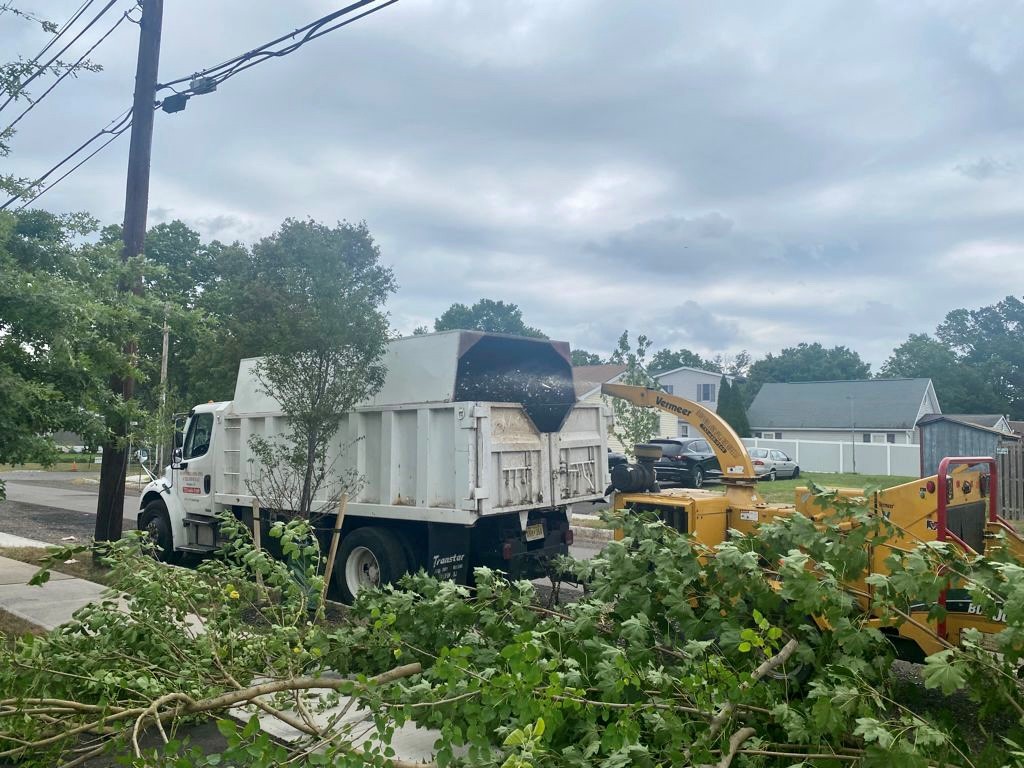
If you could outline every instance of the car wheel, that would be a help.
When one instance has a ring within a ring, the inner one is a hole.
[[[337,557],[333,579],[343,602],[351,604],[360,590],[369,587],[376,587],[395,582],[408,571],[408,562],[404,549],[396,536],[387,530],[375,527],[365,527],[354,530],[343,539]]]
[[[156,556],[161,562],[174,563],[178,561],[180,553],[174,551],[169,519],[166,509],[162,501],[154,500],[147,505],[139,522],[139,530],[147,532],[150,538],[157,548]]]
[[[796,466],[793,471],[792,477],[795,479],[800,477],[800,470],[799,466]]]
[[[702,487],[704,482],[704,474],[702,468],[698,466],[694,469],[693,474],[693,482],[692,487],[698,489]]]
[[[774,468],[769,471],[768,475],[768,479],[770,482],[774,482],[777,478],[777,473],[775,469]]]

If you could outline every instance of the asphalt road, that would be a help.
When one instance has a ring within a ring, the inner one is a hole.
[[[0,473],[6,487],[7,501],[0,503],[0,531],[6,533],[55,544],[73,535],[79,541],[91,539],[94,533],[98,486],[98,473],[81,474],[68,472],[50,472],[27,470]],[[132,493],[125,496],[124,517],[124,529],[135,529],[135,512],[138,502],[138,494]]]

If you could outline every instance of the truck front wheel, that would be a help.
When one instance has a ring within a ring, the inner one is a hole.
[[[178,560],[178,553],[174,549],[168,514],[162,501],[154,500],[146,506],[139,521],[139,529],[148,533],[150,538],[157,546],[157,557],[161,562],[173,563]]]
[[[342,539],[334,570],[334,580],[344,603],[352,603],[360,589],[379,586],[394,582],[408,571],[408,561],[401,543],[393,533],[382,528],[364,527],[353,531]]]

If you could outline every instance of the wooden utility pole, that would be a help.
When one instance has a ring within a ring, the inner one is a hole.
[[[122,260],[127,261],[143,252],[147,220],[152,138],[162,22],[163,0],[143,0],[133,105],[131,134],[127,175]],[[95,536],[96,541],[115,541],[122,535],[125,480],[128,457],[125,445],[118,445],[118,438],[126,438],[130,424],[119,416],[108,416],[107,423],[109,436],[103,447]],[[134,397],[134,382],[130,377],[123,379],[114,376],[111,382],[111,389],[127,401]],[[121,285],[121,290],[141,293],[141,284]],[[129,342],[124,349],[130,358],[136,354],[135,344]]]

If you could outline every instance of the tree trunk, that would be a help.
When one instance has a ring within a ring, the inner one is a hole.
[[[94,537],[97,542],[118,541],[121,537],[123,532],[124,492],[127,462],[126,448],[117,446],[116,441],[108,441],[103,447],[99,493],[99,500],[105,502],[98,505],[95,526]]]

